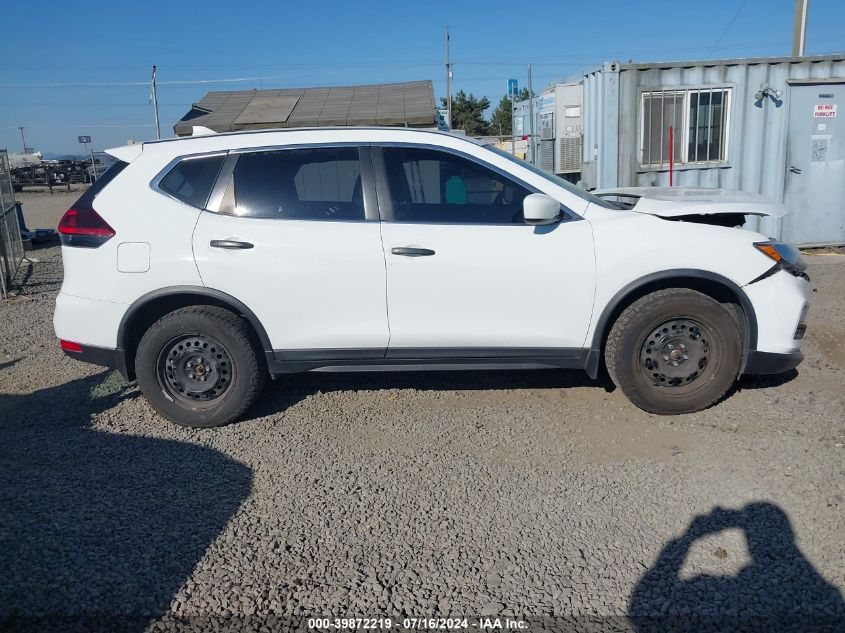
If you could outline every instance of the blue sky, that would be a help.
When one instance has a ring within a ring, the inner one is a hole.
[[[495,103],[506,90],[506,80],[513,76],[525,85],[527,63],[532,62],[535,90],[608,60],[643,61],[786,55],[790,54],[794,0],[711,0],[707,3],[670,0],[537,1],[520,3],[495,0],[444,3],[395,0],[288,2],[159,1],[131,2],[88,0],[76,4],[8,2],[2,9],[4,54],[0,60],[0,148],[21,152],[20,125],[25,126],[27,145],[45,152],[78,152],[77,135],[90,134],[96,149],[154,137],[148,83],[152,64],[158,64],[160,115],[163,136],[172,136],[172,125],[208,90],[334,85],[425,79],[433,79],[438,98],[444,94],[444,27],[451,27],[455,88],[487,96]],[[841,0],[810,0],[807,55],[845,51],[845,2]],[[166,83],[209,80],[215,83]]]

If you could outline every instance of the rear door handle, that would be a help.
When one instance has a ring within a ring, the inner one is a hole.
[[[255,245],[249,242],[225,239],[227,240],[210,240],[210,246],[216,248],[220,248],[233,250],[242,249],[252,249]]]
[[[801,174],[802,172],[802,170],[801,169],[794,166],[790,166],[789,169],[790,172],[796,174]]]
[[[411,257],[432,256],[436,253],[434,250],[425,248],[403,247],[394,247],[390,249],[393,255],[397,255]]]

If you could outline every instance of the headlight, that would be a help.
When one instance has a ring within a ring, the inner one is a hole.
[[[806,263],[799,250],[795,247],[789,244],[772,240],[764,242],[757,242],[753,244],[756,249],[774,261],[777,266],[797,276],[801,276],[806,269]]]

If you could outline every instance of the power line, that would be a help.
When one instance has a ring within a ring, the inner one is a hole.
[[[283,70],[288,69],[370,67],[389,67],[424,66],[439,67],[443,65],[442,61],[428,60],[406,60],[316,63],[312,62],[292,62],[275,64],[193,65],[167,65],[168,69],[198,70],[277,69]],[[484,58],[459,58],[450,60],[453,65],[478,65],[511,63],[515,65],[523,65],[530,60],[533,66],[546,59],[552,64],[554,60],[581,59],[582,55],[570,54],[568,55],[528,55],[524,57]],[[709,45],[696,48],[670,48],[608,51],[599,52],[598,57],[629,57],[638,55],[680,53],[713,50]],[[730,45],[724,48],[731,49],[748,49],[765,46],[773,46],[790,44],[792,40],[778,40]],[[142,70],[142,65],[132,65],[86,64],[85,69]],[[43,64],[22,64],[14,62],[2,62],[0,67],[45,69]],[[744,0],[738,10],[717,42],[718,47],[748,0]],[[841,42],[843,37],[831,37],[827,38],[817,38],[807,41],[813,43]],[[207,82],[220,82],[265,79],[269,77],[203,80]],[[148,82],[125,82],[120,85],[148,85]],[[170,83],[189,84],[196,81],[178,81]],[[51,63],[50,68],[62,67]],[[110,83],[96,85],[114,85]]]
[[[146,101],[142,103],[138,101],[134,102],[108,102],[104,101],[94,102],[69,102],[50,100],[52,101],[0,103],[0,107],[9,106],[9,107],[24,106],[110,106],[130,107],[131,106],[149,108],[150,104]],[[177,106],[181,107],[185,106],[185,102],[173,103],[165,103],[159,102],[159,106]]]
[[[149,81],[141,82],[114,82],[90,83],[0,83],[0,87],[107,87],[120,87],[143,86],[150,86]],[[163,81],[156,82],[160,85],[187,85],[257,81],[269,78],[267,77],[242,77],[240,78],[216,79]]]
[[[599,64],[609,58],[620,57],[631,57],[654,54],[688,53],[709,51],[708,57],[712,56],[738,17],[748,0],[742,0],[737,10],[713,47],[666,49],[645,49],[637,51],[628,51],[606,52],[588,57],[575,54],[570,55],[534,56],[523,58],[512,57],[450,60],[451,65],[498,66],[520,66],[530,61],[534,66],[553,66],[561,68],[574,68]],[[72,82],[0,83],[0,87],[15,88],[70,88],[81,87],[98,88],[121,87],[149,87],[149,81],[135,82]],[[311,64],[249,65],[242,68],[293,68],[390,66],[403,67],[418,65],[426,65],[439,66],[442,62],[414,61],[377,63],[373,62],[327,64]],[[231,83],[258,82],[281,80],[289,81],[291,76],[249,76],[229,78],[158,81],[158,85],[182,86]],[[726,49],[750,49],[762,46],[788,45],[790,41],[780,40],[728,46]],[[842,41],[838,38],[812,39],[813,43],[832,41]],[[462,81],[473,81],[481,78],[462,78]],[[210,67],[195,66],[197,69]]]
[[[713,54],[721,43],[722,40],[728,32],[736,20],[739,15],[746,4],[748,0],[742,0],[733,16],[727,25],[710,51],[709,57],[713,57]]]

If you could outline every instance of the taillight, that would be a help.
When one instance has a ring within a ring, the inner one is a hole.
[[[62,245],[89,248],[95,248],[103,244],[115,235],[115,231],[93,208],[85,207],[69,209],[63,216],[58,226]]]

